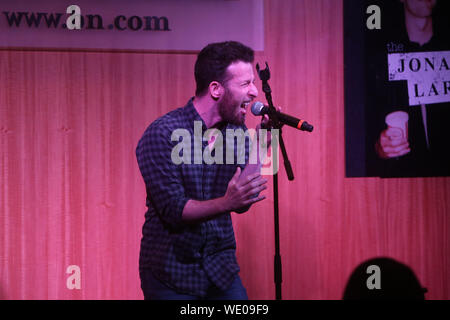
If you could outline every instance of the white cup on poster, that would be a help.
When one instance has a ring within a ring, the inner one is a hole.
[[[388,131],[394,133],[394,138],[405,140],[408,140],[408,122],[409,118],[408,113],[407,113],[403,111],[394,111],[396,112],[389,113],[385,118],[385,122],[388,127]]]

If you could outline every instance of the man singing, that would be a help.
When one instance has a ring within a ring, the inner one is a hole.
[[[266,181],[259,172],[242,177],[240,172],[245,168],[245,164],[225,160],[221,163],[206,164],[204,160],[175,164],[173,160],[173,149],[180,141],[172,141],[172,133],[178,129],[186,129],[192,138],[190,155],[194,157],[195,136],[194,125],[200,122],[202,126],[202,133],[215,127],[225,138],[227,129],[246,131],[245,119],[249,104],[257,95],[253,70],[254,51],[239,42],[229,41],[207,45],[198,55],[195,66],[196,94],[185,106],[170,112],[154,121],[146,130],[138,144],[136,151],[137,160],[146,186],[148,210],[145,215],[139,262],[141,285],[145,299],[180,299],[187,300],[210,299],[249,299],[238,274],[239,268],[235,255],[236,245],[230,212],[244,213],[254,203],[265,199],[259,193],[266,188]],[[238,147],[230,148],[223,147],[223,158],[227,157],[226,152],[235,152],[231,157],[236,160]],[[202,141],[202,150],[212,147],[213,141]],[[248,162],[250,142],[245,140],[245,157]],[[267,116],[263,120],[263,126],[268,124]]]

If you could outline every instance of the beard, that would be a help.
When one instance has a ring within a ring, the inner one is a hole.
[[[241,110],[241,101],[235,100],[229,90],[225,86],[225,93],[222,99],[219,103],[219,114],[225,122],[237,125],[245,125],[245,114]]]

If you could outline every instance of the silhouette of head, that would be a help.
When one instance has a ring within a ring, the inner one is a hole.
[[[411,268],[393,259],[385,257],[378,257],[366,261],[357,266],[351,275],[347,283],[343,296],[343,300],[425,300],[425,295],[426,289],[422,287],[418,279]]]

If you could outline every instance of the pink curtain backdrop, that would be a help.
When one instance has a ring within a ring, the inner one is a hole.
[[[134,154],[137,142],[147,125],[159,116],[185,103],[194,93],[193,66],[196,54],[116,53],[1,50],[0,58],[0,299],[142,299],[138,271],[139,246],[145,210],[145,192]],[[293,182],[287,181],[283,166],[280,170],[280,224],[283,265],[283,298],[288,299],[340,299],[350,273],[361,261],[378,256],[389,256],[410,266],[428,291],[428,299],[450,299],[450,178],[380,179],[346,179],[344,169],[343,25],[342,0],[265,0],[265,51],[257,54],[257,62],[270,62],[273,77],[271,81],[275,103],[283,107],[283,111],[303,117],[315,125],[314,133],[308,134],[285,128],[284,136],[296,178]],[[273,196],[270,182],[266,200],[254,206],[248,214],[233,216],[238,246],[237,254],[241,267],[241,276],[251,299],[273,299]],[[80,266],[81,289],[68,289],[66,269],[71,265]],[[248,126],[254,126],[258,120],[249,115]],[[266,101],[260,92],[259,100]]]

